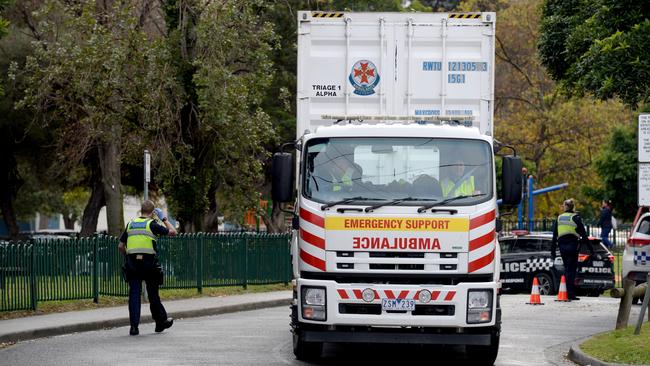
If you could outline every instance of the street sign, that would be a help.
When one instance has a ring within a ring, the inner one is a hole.
[[[641,163],[650,163],[650,114],[639,114],[638,129],[638,161]]]
[[[641,163],[641,161],[638,165],[638,206],[644,207],[650,207],[650,163]]]
[[[145,160],[145,182],[149,183],[150,181],[150,154],[148,150],[145,150],[145,156],[144,154]]]

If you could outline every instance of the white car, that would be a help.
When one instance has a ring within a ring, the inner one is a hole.
[[[646,282],[647,278],[647,273],[650,272],[650,213],[645,213],[639,219],[626,243],[623,255],[623,278],[628,278],[636,281],[637,283]]]

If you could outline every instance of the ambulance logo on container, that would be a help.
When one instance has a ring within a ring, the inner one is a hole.
[[[374,94],[375,92],[374,88],[378,85],[380,78],[378,74],[376,66],[370,60],[360,60],[355,63],[349,76],[349,81],[355,89],[354,93],[358,95],[365,96]]]

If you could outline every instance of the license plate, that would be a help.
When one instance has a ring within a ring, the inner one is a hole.
[[[593,261],[592,263],[594,267],[602,267],[604,266],[604,262],[602,261]]]
[[[401,299],[382,299],[382,309],[386,311],[415,311],[415,300]]]

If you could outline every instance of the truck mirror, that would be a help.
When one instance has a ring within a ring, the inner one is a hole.
[[[293,156],[289,153],[275,153],[273,157],[272,176],[272,201],[285,203],[293,201],[293,181],[294,183],[293,172],[294,167]]]
[[[502,218],[497,217],[495,221],[495,230],[498,234],[499,233],[502,231],[503,227],[503,223],[501,219]]]
[[[523,164],[520,158],[516,156],[504,156],[502,162],[502,196],[503,204],[512,205],[518,205],[521,201],[522,189],[523,185],[522,170]]]

